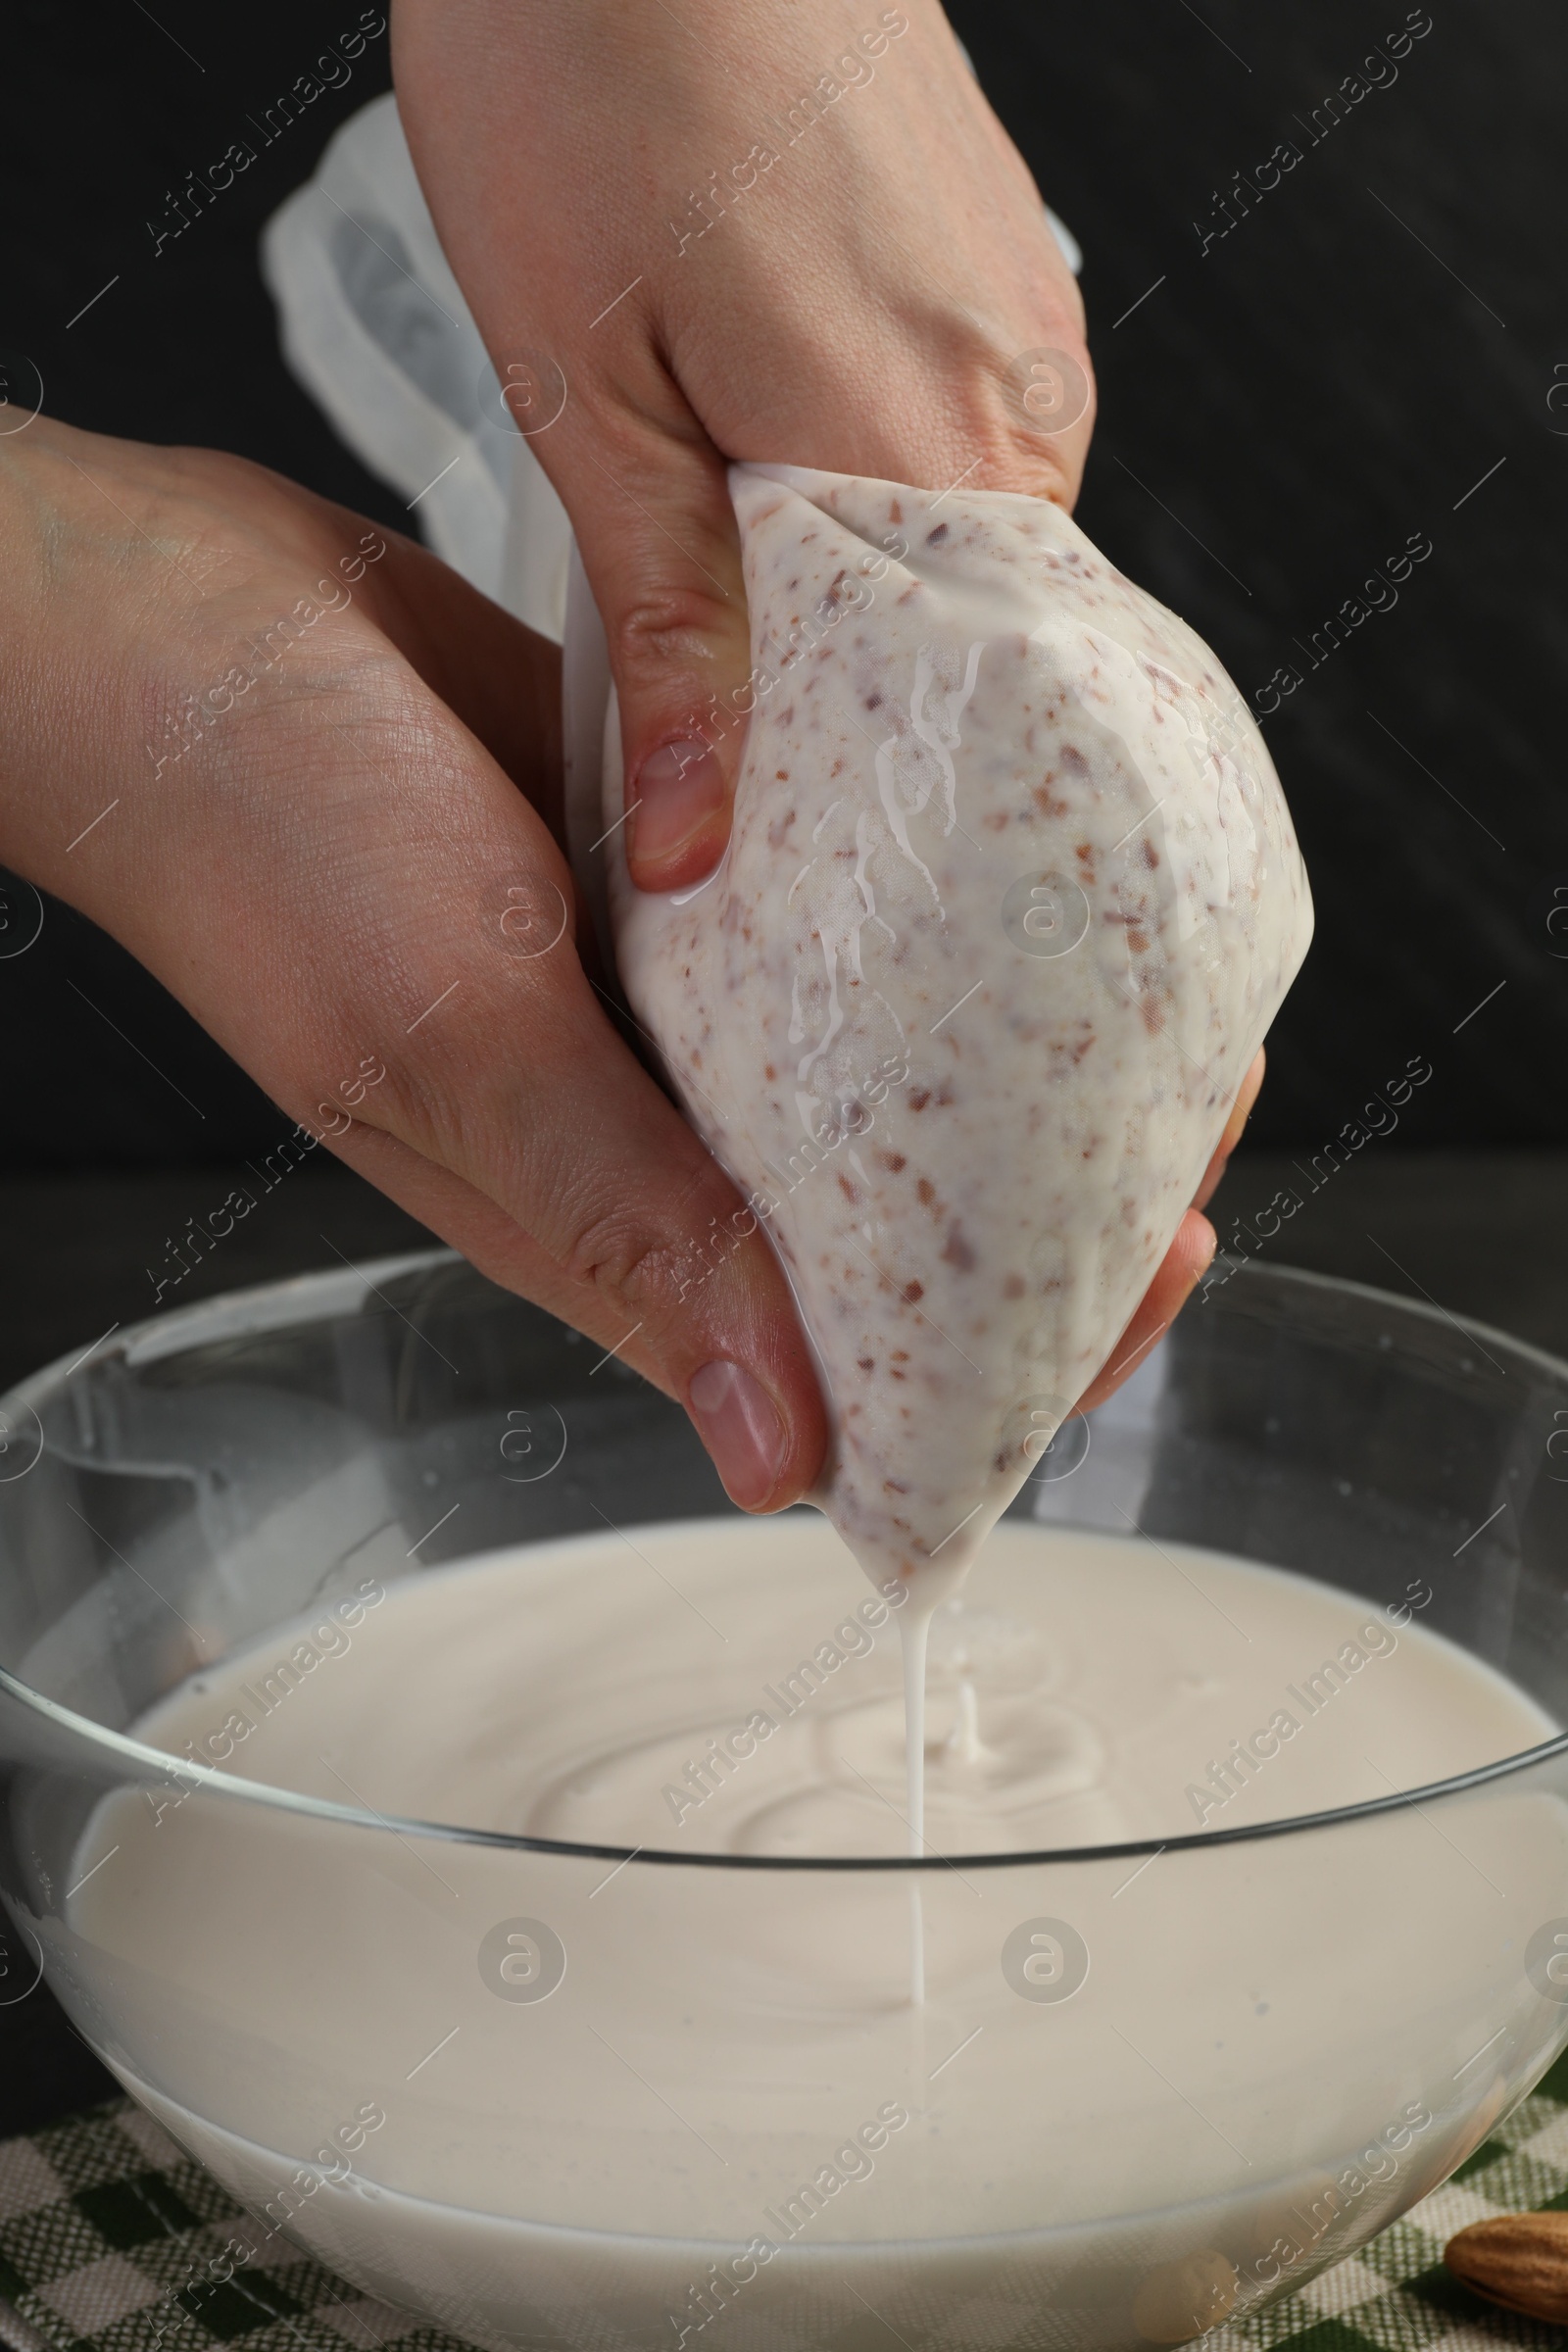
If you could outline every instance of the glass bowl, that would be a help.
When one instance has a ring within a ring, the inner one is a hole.
[[[1532,2087],[1568,2037],[1568,1738],[1335,1813],[1063,1852],[814,1860],[555,1841],[381,1815],[358,1794],[291,1795],[225,1772],[221,1734],[178,1758],[134,1736],[145,1712],[211,1662],[326,1617],[359,1638],[366,1597],[493,1549],[730,1512],[685,1415],[621,1364],[442,1251],[240,1293],[156,1319],[24,1384],[0,1402],[0,1879],[16,1929],[82,2035],[132,2094],[246,2206],[214,2278],[291,2238],[369,2291],[486,2346],[680,2347],[711,2326],[732,2345],[1122,2346],[1185,2340],[1302,2284],[1442,2181]],[[1281,1566],[1429,1626],[1568,1722],[1568,1364],[1420,1304],[1257,1262],[1227,1266],[1113,1400],[1061,1431],[1011,1514]],[[1031,2001],[1027,2063],[1000,2092],[982,2035]],[[898,1991],[917,1896],[932,1969],[926,2012]],[[1167,2025],[1178,1996],[1188,2058],[1172,2072]],[[844,2135],[818,2145],[826,2088]]]

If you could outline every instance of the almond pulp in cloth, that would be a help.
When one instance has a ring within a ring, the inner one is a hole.
[[[1245,1074],[1307,949],[1310,896],[1281,789],[1255,724],[1216,659],[1189,628],[1117,571],[1058,507],[1026,496],[956,489],[945,494],[795,467],[738,466],[729,478],[742,535],[755,664],[730,848],[717,871],[695,889],[651,896],[630,888],[617,830],[610,893],[617,959],[631,1007],[658,1045],[688,1117],[734,1178],[782,1259],[817,1354],[834,1435],[816,1499],[873,1580],[913,1579],[926,1599],[957,1578],[1124,1329],[1190,1203]],[[606,734],[605,822],[623,811],[614,710]]]

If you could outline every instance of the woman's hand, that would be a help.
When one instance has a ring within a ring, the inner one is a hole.
[[[711,1225],[741,1208],[740,1195],[613,1030],[576,954],[572,879],[553,833],[559,828],[559,657],[426,553],[248,464],[209,452],[154,450],[78,433],[41,417],[0,447],[0,861],[78,907],[137,955],[291,1116],[496,1279],[573,1324],[687,1405],[736,1501],[767,1509],[797,1498],[818,1471],[826,1428],[810,1358],[776,1258],[757,1231],[682,1302]]]
[[[559,848],[558,655],[431,557],[255,466],[209,452],[155,450],[86,435],[41,418],[0,452],[0,860],[83,910],[140,957],[288,1113],[493,1277],[581,1329],[687,1405],[736,1501],[777,1509],[814,1482],[827,1433],[811,1361],[777,1261],[758,1229],[693,1290],[708,1232],[741,1207],[738,1192],[616,1035],[577,956],[572,879]],[[1175,1312],[1213,1246],[1207,1222],[1193,1213],[1110,1366],[1125,1373]],[[1205,1199],[1255,1091],[1255,1070],[1200,1197]]]
[[[722,854],[744,731],[723,716],[751,669],[748,618],[724,466],[733,459],[796,463],[944,489],[960,481],[1074,503],[1093,424],[1093,387],[1081,301],[1025,168],[967,69],[936,0],[396,0],[392,30],[400,111],[436,225],[520,421],[567,508],[607,629],[621,713],[632,878],[646,889],[690,886]],[[1258,1059],[1201,1190],[1137,1315],[1084,1402],[1100,1402],[1173,1318],[1213,1253],[1214,1232],[1200,1213],[1261,1081]]]
[[[621,713],[633,880],[659,890],[698,882],[722,853],[744,730],[729,714],[752,664],[727,461],[791,462],[944,489],[961,482],[1073,503],[1092,427],[1092,389],[1080,299],[1028,173],[965,66],[937,0],[396,0],[392,27],[400,112],[439,232],[518,418],[567,509],[607,630]]]

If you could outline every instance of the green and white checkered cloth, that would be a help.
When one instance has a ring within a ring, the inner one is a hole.
[[[0,2343],[26,2352],[207,2352],[210,2347],[241,2346],[253,2352],[370,2352],[395,2343],[401,2352],[469,2352],[459,2340],[411,2314],[367,2297],[242,2210],[213,2176],[132,2102],[121,2099],[29,2134],[0,2142]],[[208,2271],[231,2238],[255,2251],[220,2283]]]
[[[242,2212],[213,2177],[129,2101],[117,2101],[35,2133],[0,2142],[0,2341],[20,2352],[208,2352],[215,2346],[261,2352],[467,2352],[458,2338],[362,2293]],[[1512,2317],[1467,2294],[1442,2266],[1443,2246],[1466,2224],[1524,2208],[1568,2210],[1568,2059],[1567,2055],[1448,2182],[1366,2246],[1273,2307],[1206,2337],[1205,2352],[1479,2352],[1504,2346],[1562,2352],[1568,2329]],[[252,2259],[217,2284],[206,2268],[231,2237],[257,2249]]]

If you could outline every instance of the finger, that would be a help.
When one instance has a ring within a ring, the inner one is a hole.
[[[562,770],[561,653],[558,646],[521,624],[424,548],[392,532],[385,533],[386,554],[367,579],[366,609],[437,698],[459,716],[544,819],[554,839],[565,849]]]
[[[608,1302],[601,1287],[586,1297],[581,1285],[564,1281],[552,1255],[486,1193],[393,1135],[356,1122],[340,1135],[324,1137],[328,1147],[498,1283],[534,1300],[599,1342],[606,1353],[629,1364],[686,1406],[732,1499],[746,1509],[771,1512],[799,1499],[815,1484],[825,1441],[820,1402],[808,1361],[793,1348],[793,1316],[772,1323],[785,1337],[783,1348],[757,1350],[768,1364],[762,1375],[738,1360],[748,1350],[724,1330],[692,1350],[705,1359],[682,1381],[668,1354],[647,1345],[648,1332],[625,1344],[631,1300]],[[706,1302],[710,1320],[723,1325],[725,1302],[717,1297]],[[747,1222],[739,1197],[731,1194],[721,1206]],[[787,1421],[787,1437],[781,1448],[777,1431]]]
[[[1207,1219],[1195,1209],[1189,1209],[1145,1297],[1102,1370],[1078,1401],[1078,1410],[1090,1411],[1113,1393],[1147,1357],[1148,1352],[1174,1320],[1213,1257],[1217,1238]]]
[[[37,877],[121,937],[293,1118],[366,1171],[496,1276],[584,1331],[685,1403],[737,1502],[777,1509],[814,1483],[827,1436],[811,1361],[778,1259],[726,1175],[617,1038],[571,947],[569,871],[541,819],[485,752],[370,623],[364,595],[273,667],[121,808],[126,823],[93,833],[94,857],[65,858],[40,841]],[[145,728],[143,663],[106,660],[90,747],[82,738],[49,840],[72,841],[103,804],[103,773],[124,769]],[[207,605],[160,640],[169,686],[197,688],[231,653],[232,610],[208,643]],[[76,627],[114,649],[134,599],[120,564],[79,581]],[[15,734],[19,789],[60,768],[58,727],[41,693]],[[260,611],[279,609],[276,577],[256,584]],[[33,658],[59,659],[45,628]]]
[[[331,1144],[496,1277],[573,1324],[686,1405],[734,1500],[750,1509],[774,1509],[799,1497],[815,1479],[827,1435],[811,1362],[778,1260],[729,1178],[621,1043],[574,955],[567,916],[568,870],[536,817],[444,713],[423,712],[420,757],[399,768],[370,726],[361,746],[402,804],[389,819],[402,853],[395,862],[362,814],[345,866],[316,882],[320,903],[308,939],[296,939],[295,1037],[272,1015],[291,1061],[316,1052],[317,1004],[330,1005],[344,1050],[368,1036],[388,1073]],[[351,965],[325,934],[324,908],[351,906],[360,899]],[[497,883],[504,875],[525,919],[506,935],[494,920]],[[262,1079],[303,1119],[318,1107],[266,1071]],[[273,1041],[224,1038],[253,1066]],[[419,812],[394,786],[412,782]],[[559,935],[540,919],[554,901]],[[367,904],[364,875],[380,876]]]
[[[605,630],[619,710],[628,869],[635,886],[649,891],[690,886],[708,876],[724,852],[746,730],[743,692],[751,671],[750,629],[738,535],[723,461],[650,349],[637,349],[627,361],[636,378],[635,403],[596,386],[550,440],[549,468],[568,510]]]
[[[1194,1200],[1194,1206],[1200,1209],[1205,1206],[1218,1185],[1231,1153],[1240,1140],[1256,1101],[1265,1073],[1265,1052],[1260,1048],[1244,1078],[1220,1140],[1210,1159]]]

